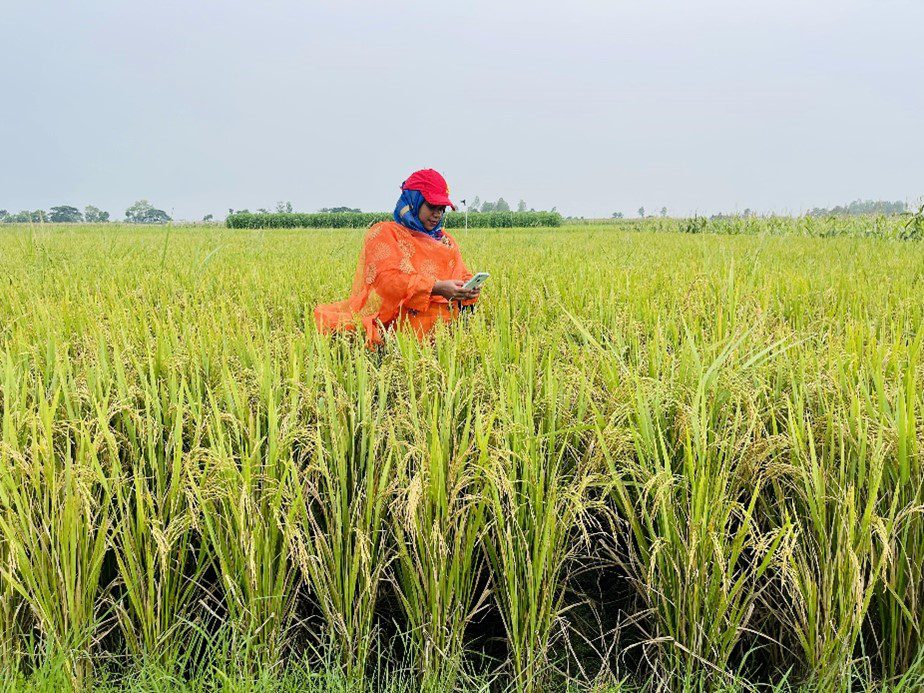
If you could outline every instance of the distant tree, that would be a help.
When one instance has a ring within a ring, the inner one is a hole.
[[[645,217],[645,209],[642,205],[637,211],[638,217],[643,218]]]
[[[862,200],[856,200],[848,204],[836,206],[830,209],[821,207],[817,207],[808,212],[808,216],[849,215],[880,214],[886,215],[893,214],[900,214],[907,211],[907,205],[902,201]]]
[[[485,201],[481,206],[481,212],[491,212],[495,211],[496,203]]]
[[[269,214],[269,210],[265,208],[258,208],[257,213],[262,214]]]
[[[495,204],[495,211],[500,212],[510,212],[510,206],[502,197],[497,200]]]
[[[73,223],[83,221],[83,216],[79,210],[72,206],[62,205],[49,208],[48,220],[53,223]]]
[[[74,223],[83,221],[83,216],[77,208],[71,206],[63,205],[49,208],[48,220],[53,223]]]
[[[752,210],[749,208],[745,208],[743,215],[745,217],[750,217],[752,214]]]
[[[474,211],[479,211],[481,203],[480,198],[476,195],[472,202],[467,208]]]
[[[667,217],[668,213],[666,206],[662,206],[661,210],[660,211],[660,216],[663,217]]]
[[[323,208],[318,211],[324,213],[361,213],[361,210],[358,208],[351,208],[344,206],[329,208]]]
[[[212,214],[207,214],[203,217],[203,221],[206,222],[212,221],[214,217],[213,216]]]
[[[527,206],[524,200],[520,199],[517,206],[517,211],[520,212],[524,212],[527,210]]]
[[[622,219],[624,216],[622,212],[612,212],[612,218],[618,219]]]
[[[89,223],[104,223],[108,222],[110,217],[109,213],[101,210],[91,205],[85,206],[84,215],[85,221]]]
[[[9,223],[11,216],[8,211],[4,209],[0,209],[0,223]]]
[[[130,223],[145,224],[163,224],[172,220],[163,210],[155,208],[146,200],[139,200],[127,209],[125,213],[126,221]]]
[[[10,217],[10,221],[14,223],[44,223],[47,219],[47,213],[42,210],[38,210],[32,211],[24,210]]]
[[[276,209],[276,213],[292,213],[293,207],[291,202],[285,202],[279,201],[281,202],[277,202]]]
[[[904,202],[900,201],[893,202],[878,200],[857,200],[844,207],[842,212],[849,215],[872,214],[899,214],[906,211],[906,206]]]
[[[556,213],[557,211],[557,207],[555,206],[554,205],[550,211],[553,213]]]

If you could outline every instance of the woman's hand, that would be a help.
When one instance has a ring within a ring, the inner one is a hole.
[[[468,300],[478,298],[481,289],[464,289],[465,281],[459,280],[438,280],[434,284],[431,294],[441,296],[449,300]]]

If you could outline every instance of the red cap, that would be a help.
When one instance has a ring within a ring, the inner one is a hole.
[[[433,169],[423,169],[413,173],[401,186],[401,190],[415,190],[421,192],[427,202],[432,205],[449,206],[455,211],[456,207],[449,198],[449,188],[443,176]]]

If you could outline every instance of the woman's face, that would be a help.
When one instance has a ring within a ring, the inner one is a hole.
[[[432,206],[424,200],[421,205],[418,214],[420,221],[428,231],[432,231],[439,223],[445,211],[445,206]]]

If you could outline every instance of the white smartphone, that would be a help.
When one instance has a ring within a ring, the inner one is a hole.
[[[467,290],[479,289],[486,281],[490,276],[490,274],[486,272],[479,272],[472,277],[464,286],[463,288]]]

